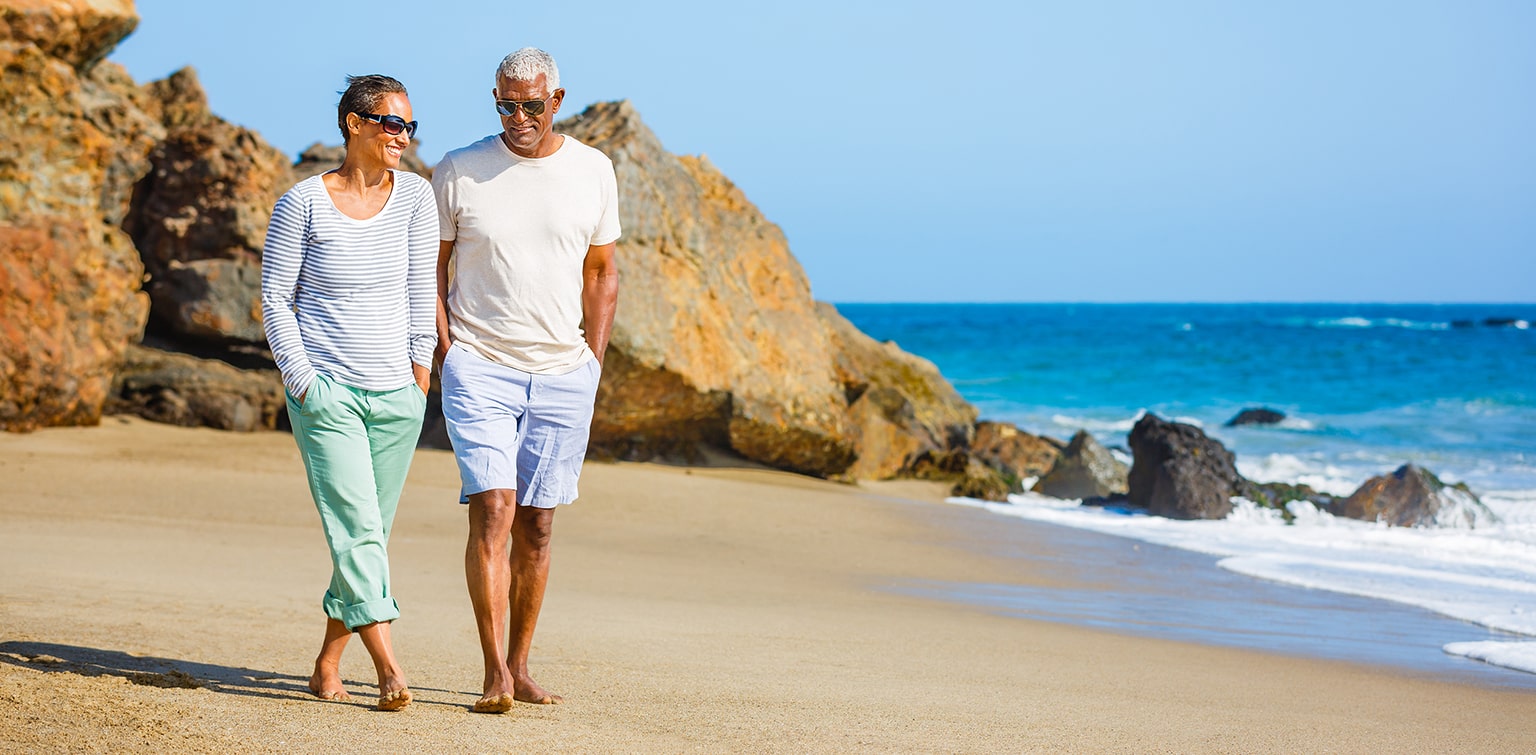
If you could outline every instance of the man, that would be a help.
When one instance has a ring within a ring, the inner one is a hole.
[[[462,480],[461,502],[468,502],[469,533],[465,559],[466,575],[485,664],[483,697],[474,705],[475,712],[506,713],[516,701],[544,704],[561,702],[529,676],[528,658],[549,572],[554,507],[574,502],[588,439],[596,389],[616,307],[618,276],[614,255],[619,234],[616,180],[611,161],[598,151],[551,129],[565,95],[554,60],[544,51],[526,47],[506,57],[498,67],[493,95],[503,131],[446,155],[433,174],[441,226],[438,329],[444,413]]]

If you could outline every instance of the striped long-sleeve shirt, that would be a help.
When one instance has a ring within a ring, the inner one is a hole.
[[[274,208],[263,253],[262,300],[265,334],[287,389],[294,397],[304,396],[318,372],[336,382],[367,390],[394,390],[413,382],[412,362],[430,368],[436,337],[436,272],[438,222],[431,184],[415,174],[394,170],[394,186],[384,209],[365,221],[352,218],[337,210],[320,175],[301,181],[280,198]]]

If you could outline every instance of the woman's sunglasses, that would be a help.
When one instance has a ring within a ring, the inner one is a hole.
[[[405,121],[402,117],[391,114],[385,115],[357,112],[353,113],[363,119],[378,123],[386,134],[393,136],[405,132],[408,138],[414,138],[418,125],[417,121]]]
[[[529,117],[538,117],[543,113],[549,98],[523,101],[509,100],[496,100],[496,108],[498,113],[503,116],[512,116],[519,107]]]

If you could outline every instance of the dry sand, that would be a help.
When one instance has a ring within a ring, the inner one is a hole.
[[[984,513],[931,503],[937,491],[925,485],[845,486],[761,471],[588,464],[581,502],[557,516],[554,575],[532,656],[536,677],[568,700],[560,706],[519,705],[506,716],[472,714],[482,674],[462,573],[464,521],[452,459],[446,452],[419,452],[406,489],[391,548],[396,592],[404,614],[393,630],[416,702],[398,714],[372,711],[372,669],[359,642],[349,647],[343,669],[354,703],[316,702],[304,687],[324,626],[318,606],[330,566],[291,438],[279,433],[238,435],[109,418],[99,427],[0,436],[0,751],[184,751],[963,752],[1078,751],[1169,752],[1528,752],[1536,750],[1536,694],[1429,681],[1375,668],[1124,636],[991,615],[983,610],[903,596],[888,588],[913,579],[1041,584],[1029,566],[964,547]]]

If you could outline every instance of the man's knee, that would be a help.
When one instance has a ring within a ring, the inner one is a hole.
[[[552,535],[552,527],[555,508],[540,508],[529,506],[517,507],[513,528],[517,539],[531,550],[538,551],[548,548]]]
[[[516,503],[516,491],[499,488],[469,495],[469,515],[472,533],[496,533],[505,534],[512,528],[518,507]]]

